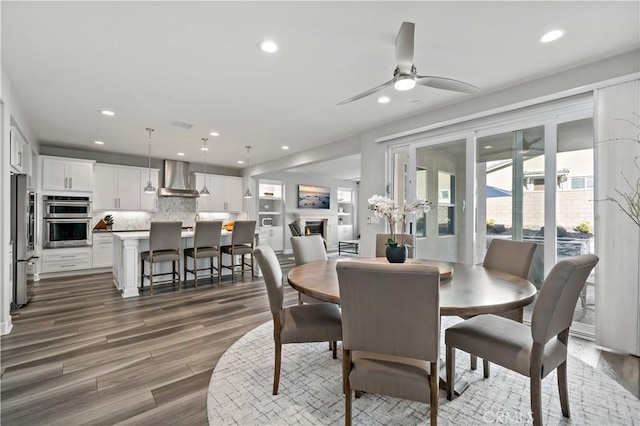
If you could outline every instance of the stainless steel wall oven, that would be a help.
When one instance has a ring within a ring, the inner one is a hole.
[[[92,219],[90,215],[91,211],[91,203],[88,197],[56,196],[44,196],[43,201],[44,209],[43,244],[43,248],[77,247],[90,246],[92,241],[91,234],[91,229]]]
[[[81,217],[86,218],[91,215],[91,202],[89,197],[65,196],[56,196],[48,195],[43,197],[44,213],[44,218],[62,218]]]

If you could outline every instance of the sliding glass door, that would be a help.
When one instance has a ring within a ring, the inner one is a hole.
[[[538,107],[454,127],[448,135],[440,131],[437,137],[423,139],[389,151],[393,154],[393,185],[389,188],[393,198],[401,202],[410,202],[417,198],[424,198],[434,203],[431,212],[417,212],[408,231],[414,235],[415,258],[482,264],[489,242],[496,238],[535,242],[537,246],[528,279],[539,289],[543,286],[544,279],[555,263],[563,258],[584,253],[593,253],[596,233],[594,226],[594,145],[593,137],[592,99],[587,96]],[[575,310],[573,331],[593,336],[595,312],[595,278],[591,276]]]
[[[432,145],[417,147],[414,152],[415,160],[415,197],[429,200],[433,205],[431,211],[418,211],[415,218],[414,257],[419,258],[455,262],[463,262],[465,258],[465,246],[466,224],[463,208],[465,197],[466,157],[466,139],[458,139]]]
[[[485,135],[477,138],[476,163],[477,195],[477,229],[475,258],[477,263],[481,262],[492,239],[508,239],[518,241],[531,241],[537,243],[539,247],[534,258],[529,279],[539,289],[544,279],[543,251],[545,216],[545,199],[544,126],[535,126],[527,128]]]

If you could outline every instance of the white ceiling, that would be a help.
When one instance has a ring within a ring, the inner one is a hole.
[[[336,179],[360,181],[361,163],[361,155],[359,154],[338,158],[333,160],[317,162],[302,166],[288,169],[285,171],[295,173],[332,177]]]
[[[147,156],[147,127],[154,127],[153,157],[201,162],[200,139],[215,129],[222,136],[210,139],[209,163],[240,168],[236,160],[246,159],[245,145],[251,145],[252,165],[346,138],[363,130],[472,96],[423,87],[401,93],[389,87],[380,93],[392,97],[390,104],[378,105],[375,95],[340,107],[336,103],[390,79],[395,67],[394,39],[403,20],[416,22],[415,63],[419,74],[441,76],[465,81],[482,88],[478,95],[638,48],[639,2],[156,2],[1,2],[2,62],[31,128],[41,144]],[[543,45],[536,40],[544,31],[558,27],[567,30],[566,37],[555,43]],[[275,40],[281,48],[272,56],[258,50],[257,43],[266,38]],[[170,125],[173,120],[194,124],[190,131]],[[114,118],[98,114],[101,109],[115,110]],[[105,146],[94,145],[96,139],[105,141]],[[280,145],[289,145],[289,151],[281,151]],[[178,150],[187,154],[177,158]]]

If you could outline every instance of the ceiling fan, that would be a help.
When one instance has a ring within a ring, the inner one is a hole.
[[[389,86],[394,86],[395,90],[404,91],[413,89],[416,84],[441,89],[469,93],[473,93],[480,89],[466,82],[441,77],[417,75],[417,70],[413,63],[414,53],[414,40],[415,24],[410,22],[403,22],[397,36],[395,45],[397,65],[392,79],[378,86],[338,103],[338,105],[343,105],[358,100],[375,93]]]

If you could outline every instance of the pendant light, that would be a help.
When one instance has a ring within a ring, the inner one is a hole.
[[[148,143],[148,181],[145,187],[144,188],[144,192],[147,193],[155,193],[156,189],[153,185],[151,179],[151,138],[152,132],[155,130],[152,128],[146,128],[149,134]]]
[[[208,140],[207,138],[202,138],[203,144],[202,150],[204,153],[203,174],[205,175],[203,178],[203,186],[200,192],[200,196],[210,196],[210,192],[206,186],[206,154],[208,149],[206,145],[206,144]]]
[[[244,198],[248,199],[253,197],[253,196],[249,188],[247,187],[246,191],[244,193]],[[245,147],[247,150],[247,160],[246,165],[247,163],[247,169],[249,166],[249,159],[251,146],[245,146]]]

